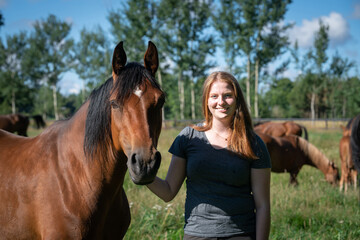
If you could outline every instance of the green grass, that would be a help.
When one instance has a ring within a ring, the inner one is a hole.
[[[285,173],[272,173],[271,180],[271,228],[270,239],[302,239],[337,240],[342,239],[347,240],[360,239],[360,221],[359,190],[355,191],[351,186],[347,193],[339,192],[338,187],[334,187],[327,183],[322,172],[310,166],[304,166],[298,176],[299,187],[288,186],[289,174]],[[126,176],[124,187],[130,203],[132,217],[131,224],[124,239],[182,239],[183,235],[185,191],[185,184],[175,199],[169,203],[165,203],[154,195],[144,186],[137,186]],[[339,143],[342,134],[340,129],[309,129],[309,141],[317,147],[340,168]],[[165,178],[170,161],[170,155],[167,151],[175,137],[179,133],[180,129],[164,129],[161,134],[158,148],[162,155],[162,163],[158,173],[161,178]],[[33,136],[39,134],[34,130],[30,130],[28,135]]]

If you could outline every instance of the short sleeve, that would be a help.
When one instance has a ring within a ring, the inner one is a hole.
[[[253,160],[252,159],[251,168],[271,168],[271,159],[267,148],[265,144],[262,139],[258,136],[256,134],[256,142],[254,151],[257,156],[259,157],[259,159]]]
[[[169,147],[169,152],[172,154],[182,158],[187,158],[186,151],[188,140],[190,139],[191,133],[192,128],[188,126],[183,129],[175,139],[170,148]]]

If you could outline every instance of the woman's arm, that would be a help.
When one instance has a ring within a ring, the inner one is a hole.
[[[156,176],[155,180],[151,183],[146,186],[155,194],[160,198],[166,202],[171,201],[176,195],[181,187],[186,175],[186,159],[174,155],[173,154],[166,178],[163,180],[157,177]]]
[[[269,238],[270,226],[270,178],[271,168],[259,169],[251,168],[251,175],[252,189],[255,202],[256,212],[256,240],[266,240]]]

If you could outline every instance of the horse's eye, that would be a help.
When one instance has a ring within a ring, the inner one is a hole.
[[[117,100],[111,100],[110,103],[112,108],[115,109],[119,108],[119,106],[117,102],[115,101]]]

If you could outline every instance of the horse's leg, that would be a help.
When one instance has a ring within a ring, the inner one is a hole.
[[[355,191],[357,188],[357,171],[354,169],[352,169],[351,172],[351,176],[354,189]]]
[[[298,172],[289,172],[290,174],[290,180],[289,185],[298,186],[298,182],[296,178],[297,178],[297,176]]]
[[[119,192],[114,200],[112,205],[109,210],[109,215],[107,219],[106,220],[104,232],[105,239],[123,239],[130,224],[131,218],[129,206],[127,197],[126,196],[124,189],[122,188]]]

